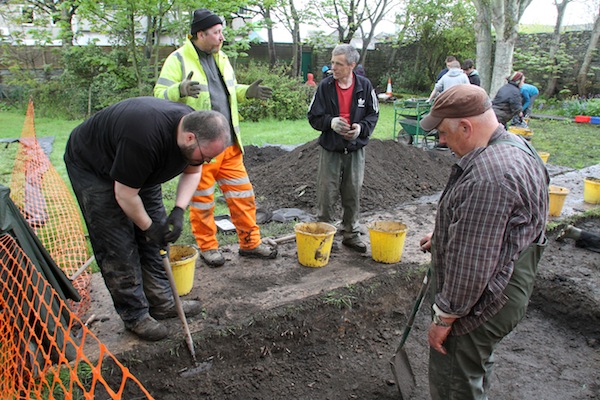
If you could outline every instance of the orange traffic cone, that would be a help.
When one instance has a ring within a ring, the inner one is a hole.
[[[391,96],[393,95],[392,90],[391,78],[388,78],[387,88],[386,91],[386,95]]]

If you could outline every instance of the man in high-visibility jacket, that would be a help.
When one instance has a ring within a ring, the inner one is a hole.
[[[187,104],[197,110],[210,109],[220,112],[231,122],[232,145],[208,164],[203,165],[200,183],[190,203],[190,220],[194,236],[201,251],[200,256],[209,267],[217,267],[225,264],[225,259],[220,251],[216,235],[217,229],[214,219],[214,185],[218,183],[229,208],[232,221],[236,228],[239,240],[239,252],[241,256],[271,259],[276,257],[278,251],[261,242],[260,231],[256,221],[256,208],[254,192],[243,162],[243,148],[240,135],[238,111],[238,103],[248,98],[269,99],[272,93],[271,88],[259,85],[263,80],[258,80],[250,85],[238,85],[231,65],[226,55],[220,50],[224,40],[222,19],[207,9],[196,9],[193,14],[190,36],[183,46],[176,50],[167,57],[154,90],[154,96]]]

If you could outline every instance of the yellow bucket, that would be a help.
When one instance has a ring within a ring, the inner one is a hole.
[[[550,155],[550,153],[548,152],[538,151],[540,152],[537,152],[539,156],[545,164],[546,164]]]
[[[568,188],[565,188],[553,185],[549,185],[549,216],[560,216],[566,197],[569,192]]]
[[[590,177],[586,177],[584,180],[584,202],[592,204],[600,204],[600,178]]]
[[[298,256],[298,260],[301,265],[308,267],[323,267],[328,263],[334,236],[336,229],[333,225],[321,222],[312,222],[308,223],[300,223],[295,225],[296,240]]]
[[[406,225],[396,221],[375,221],[368,225],[370,235],[371,249],[372,257],[374,261],[384,263],[395,263],[400,261],[406,236],[407,229]]]
[[[198,256],[198,252],[194,247],[187,245],[172,245],[170,248],[170,252],[169,257],[174,279],[179,297],[190,293],[193,286],[195,267]]]

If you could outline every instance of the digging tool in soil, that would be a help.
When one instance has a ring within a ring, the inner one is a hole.
[[[276,238],[275,239],[266,237],[262,239],[263,242],[268,245],[272,247],[276,247],[279,244],[295,240],[296,236],[295,232],[294,234],[287,235],[282,237]]]
[[[409,361],[407,353],[404,349],[404,345],[412,328],[414,321],[429,287],[430,281],[431,268],[428,268],[419,291],[417,297],[398,346],[395,353],[390,360],[390,365],[394,379],[399,391],[401,400],[407,400],[411,398],[411,395],[416,385],[416,380]]]
[[[196,362],[195,350],[193,342],[187,321],[180,298],[179,297],[177,289],[169,260],[168,251],[168,246],[167,250],[161,249],[160,252],[163,262],[163,266],[168,278],[170,284],[174,299],[177,313],[182,323],[186,336],[186,342],[194,363]]]

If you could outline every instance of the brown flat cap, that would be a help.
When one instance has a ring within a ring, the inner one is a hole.
[[[482,114],[491,108],[491,102],[488,95],[485,90],[476,85],[468,84],[459,84],[451,87],[443,91],[435,101],[430,111],[420,122],[421,127],[426,131],[430,131],[438,126],[444,118],[461,118],[474,116]]]

